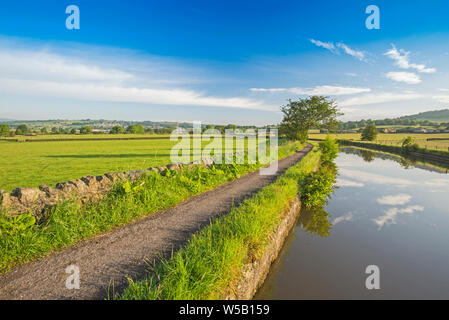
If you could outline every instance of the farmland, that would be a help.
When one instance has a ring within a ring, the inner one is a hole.
[[[130,170],[138,170],[171,163],[170,158],[170,150],[178,142],[165,139],[152,140],[125,140],[71,141],[60,141],[28,142],[23,143],[0,141],[0,189],[10,191],[17,187],[36,187],[44,184],[53,185],[59,182],[66,181],[88,175],[99,175],[109,172],[120,172]],[[138,135],[124,135],[128,138],[142,137]],[[204,147],[210,142],[203,142]]]
[[[448,151],[449,149],[449,133],[431,134],[412,134],[412,133],[385,134],[379,133],[374,143],[389,145],[400,146],[403,139],[409,136],[414,138],[419,147],[426,148],[431,150]],[[333,134],[332,136],[338,139],[342,139],[358,141],[362,142],[361,139],[361,135],[357,133],[343,133],[339,134]],[[308,138],[315,139],[324,139],[327,134],[311,133]],[[427,140],[429,139],[445,139],[443,140]]]

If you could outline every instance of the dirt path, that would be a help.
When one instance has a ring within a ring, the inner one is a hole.
[[[262,188],[274,182],[281,173],[298,161],[311,150],[312,146],[308,145],[301,151],[279,161],[279,169],[276,176],[263,176],[257,171],[188,200],[171,209],[155,214],[92,239],[84,241],[77,245],[39,260],[14,269],[8,273],[0,276],[0,299],[103,299],[107,297],[107,289],[112,282],[116,291],[120,292],[127,284],[126,275],[138,280],[144,275],[147,263],[163,256],[167,256],[186,242],[192,234],[210,223],[212,219],[229,212],[233,204],[237,205]],[[66,288],[65,283],[68,276],[65,271],[69,265],[76,265],[80,271],[80,290],[70,290]]]

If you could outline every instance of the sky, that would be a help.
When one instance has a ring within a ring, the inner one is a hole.
[[[84,0],[56,1],[17,0],[0,3],[0,118],[24,120],[59,119],[88,119],[175,121],[201,121],[205,123],[262,125],[278,123],[282,118],[280,107],[290,99],[304,98],[310,95],[324,95],[334,99],[345,114],[341,120],[380,119],[449,107],[449,2],[445,0],[421,1],[388,0],[302,1],[202,1]],[[66,7],[76,4],[80,13],[79,29],[68,30]],[[367,29],[365,21],[371,15],[365,11],[370,4],[379,7],[380,29]]]

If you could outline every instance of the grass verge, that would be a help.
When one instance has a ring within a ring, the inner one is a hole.
[[[63,202],[55,206],[49,214],[47,219],[36,224],[25,216],[19,219],[10,219],[0,212],[0,272],[5,273],[11,268],[76,243],[82,240],[110,230],[156,212],[170,208],[188,198],[214,188],[228,181],[233,180],[260,167],[260,164],[248,164],[228,165],[222,164],[207,168],[199,166],[192,169],[185,169],[179,172],[173,170],[165,176],[155,173],[143,177],[137,182],[132,184],[128,183],[117,184],[102,200],[82,205],[76,200]],[[279,159],[290,155],[302,147],[296,143],[287,143],[278,148]]]
[[[246,200],[238,207],[233,209],[229,214],[217,219],[209,226],[203,229],[192,237],[185,246],[172,255],[171,259],[164,259],[155,266],[150,271],[146,279],[135,282],[130,279],[129,287],[122,293],[113,297],[117,299],[143,299],[152,300],[159,299],[163,300],[182,299],[192,300],[199,299],[220,299],[226,296],[228,288],[239,278],[241,271],[245,264],[261,256],[270,240],[269,236],[278,226],[282,219],[284,210],[292,199],[298,194],[301,183],[316,166],[320,160],[320,154],[319,150],[314,150],[295,165],[290,168],[274,183],[264,188],[252,197]]]

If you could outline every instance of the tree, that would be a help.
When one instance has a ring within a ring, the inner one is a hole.
[[[41,131],[42,134],[47,134],[48,132],[46,127],[42,127],[40,131]]]
[[[110,134],[119,134],[124,132],[124,128],[121,126],[114,126],[112,129],[111,127]]]
[[[94,131],[93,130],[90,126],[85,126],[80,129],[80,134],[90,134]]]
[[[312,97],[301,99],[295,101],[288,99],[289,103],[285,106],[280,107],[284,117],[280,126],[280,133],[286,135],[289,140],[298,140],[303,143],[308,139],[308,131],[313,128],[324,128],[330,130],[335,130],[340,123],[337,119],[337,117],[344,114],[338,111],[335,101],[331,100],[323,96],[310,96]]]
[[[71,134],[76,134],[77,132],[78,131],[74,128],[73,127],[70,131]]]
[[[376,139],[378,132],[377,128],[376,128],[375,124],[369,124],[363,129],[362,134],[361,138],[362,140],[363,141],[373,141]]]
[[[10,135],[10,126],[7,124],[0,124],[0,136],[3,137],[9,137]]]
[[[25,135],[30,132],[29,131],[28,127],[24,124],[20,125],[19,125],[16,130],[16,134],[21,135]]]
[[[144,127],[140,124],[138,124],[129,126],[128,127],[126,131],[129,133],[136,134],[141,134],[145,133],[145,131]]]

